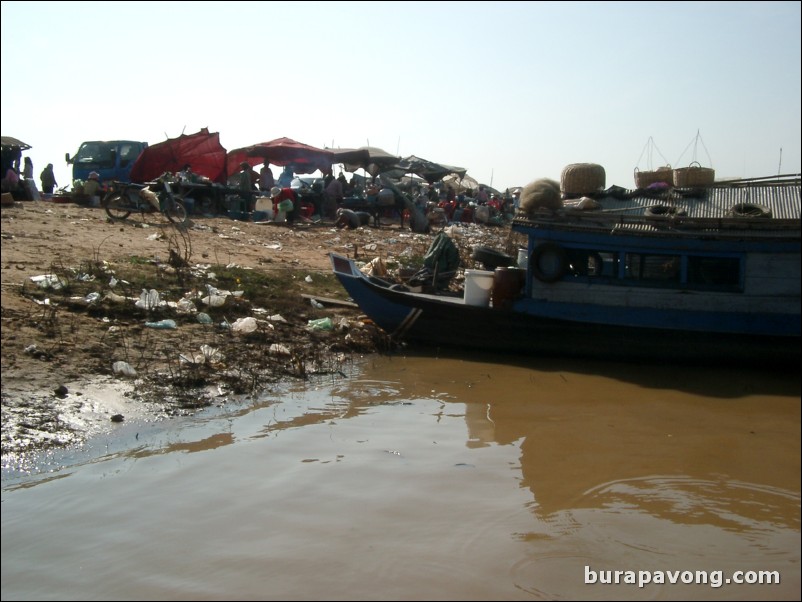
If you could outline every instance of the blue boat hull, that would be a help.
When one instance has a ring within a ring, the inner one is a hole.
[[[582,357],[635,361],[705,364],[733,364],[797,368],[800,363],[800,336],[766,336],[600,324],[535,315],[525,302],[519,302],[510,309],[498,309],[465,304],[461,298],[440,297],[394,289],[389,283],[362,273],[350,259],[332,253],[331,258],[335,275],[363,312],[394,340],[431,347],[448,347],[532,355]]]

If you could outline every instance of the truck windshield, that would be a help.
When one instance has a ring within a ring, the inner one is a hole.
[[[115,143],[97,142],[85,142],[79,149],[74,158],[73,162],[87,168],[98,169],[104,169],[113,168],[115,164],[115,159],[114,155],[115,147]]]

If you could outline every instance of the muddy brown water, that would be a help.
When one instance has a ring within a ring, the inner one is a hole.
[[[619,364],[478,357],[367,357],[345,376],[268,391],[260,399],[208,410],[203,415],[151,424],[125,423],[112,435],[97,438],[82,450],[49,455],[32,475],[4,473],[2,500],[2,599],[31,599],[513,600],[579,599],[800,600],[800,376],[724,369],[649,367]]]

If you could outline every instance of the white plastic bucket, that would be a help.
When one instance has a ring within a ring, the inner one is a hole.
[[[465,304],[475,306],[488,307],[489,305],[494,279],[494,272],[492,271],[465,269],[464,300]]]
[[[256,211],[268,213],[270,217],[268,218],[272,218],[274,212],[272,199],[268,197],[258,197],[255,203],[254,210]]]

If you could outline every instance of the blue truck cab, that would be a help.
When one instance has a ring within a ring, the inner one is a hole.
[[[92,171],[99,173],[99,180],[104,183],[114,181],[129,182],[131,169],[134,163],[144,149],[148,146],[147,142],[124,140],[113,140],[111,141],[87,141],[82,143],[74,157],[70,157],[69,153],[65,153],[65,161],[73,166],[72,173],[73,181],[77,180],[86,181]]]

